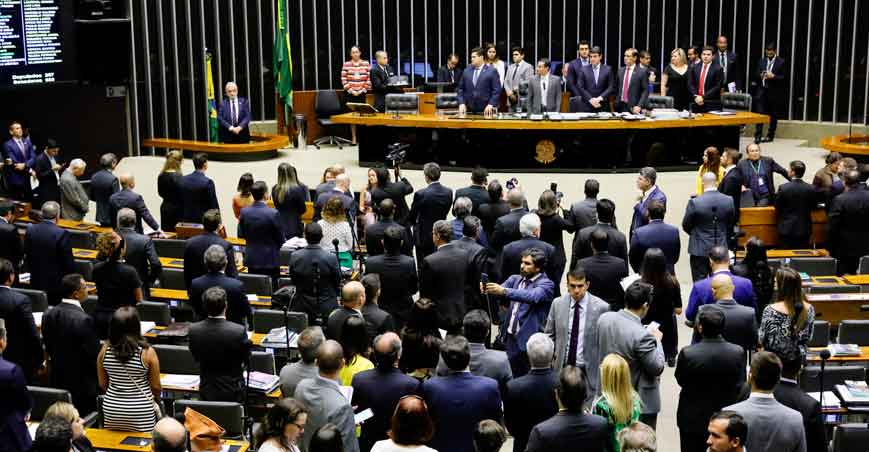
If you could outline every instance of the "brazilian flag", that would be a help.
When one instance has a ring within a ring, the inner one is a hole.
[[[288,25],[288,13],[286,0],[275,0],[277,5],[275,39],[273,50],[273,71],[275,79],[275,89],[277,94],[284,104],[285,112],[289,112],[292,108],[292,66],[290,40]]]
[[[217,143],[219,140],[218,135],[219,129],[218,116],[216,104],[214,85],[212,70],[212,55],[210,52],[206,52],[206,73],[207,99],[207,107],[209,114],[208,122],[209,126],[209,142]]]

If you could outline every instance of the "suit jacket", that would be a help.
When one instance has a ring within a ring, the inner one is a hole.
[[[303,237],[303,224],[301,218],[307,211],[307,207],[306,202],[309,196],[309,189],[304,185],[301,184],[289,189],[285,195],[282,202],[278,202],[274,188],[272,191],[272,196],[275,208],[279,213],[283,236],[287,239],[294,237]]]
[[[26,420],[32,407],[32,401],[26,385],[24,373],[16,364],[0,357],[0,397],[4,401],[0,406],[0,451],[7,452],[29,451],[31,444],[31,438],[27,427]]]
[[[113,220],[111,214],[111,209],[109,201],[112,194],[120,191],[120,186],[117,177],[113,175],[111,171],[105,169],[101,169],[92,175],[90,185],[91,197],[97,205],[96,217],[96,221],[103,226],[108,226],[113,224]]]
[[[240,280],[227,276],[221,272],[210,272],[194,279],[188,289],[190,303],[193,307],[199,319],[205,319],[207,316],[202,298],[203,294],[208,288],[215,287],[221,287],[227,292],[227,306],[226,319],[232,322],[244,325],[246,320],[251,319],[252,312],[243,283]]]
[[[675,378],[681,388],[677,411],[677,423],[679,430],[696,434],[706,432],[708,421],[712,414],[737,401],[740,388],[746,379],[745,370],[745,353],[743,348],[727,341],[720,336],[716,338],[705,338],[695,344],[682,348],[679,354],[675,371]]]
[[[507,355],[504,351],[489,349],[482,343],[470,343],[470,357],[469,370],[472,375],[491,378],[498,382],[498,386],[503,397],[506,390],[508,382],[512,379],[513,375]],[[442,357],[440,357],[435,373],[439,376],[448,376],[450,372]]]
[[[0,219],[0,257],[4,258],[12,262],[14,268],[17,274],[21,265],[21,262],[24,256],[23,243],[17,228],[14,224],[7,223],[4,219]]]
[[[550,244],[529,236],[511,242],[503,247],[500,257],[500,273],[501,279],[505,281],[511,276],[519,273],[521,261],[521,254],[526,250],[532,248],[538,248],[546,255],[546,265],[543,269],[547,276],[553,283],[561,281],[561,274],[556,273],[560,270],[556,266],[555,257],[555,248]]]
[[[566,220],[574,226],[577,231],[590,226],[596,225],[598,222],[596,209],[597,203],[597,198],[586,198],[581,201],[574,202],[567,212]],[[574,234],[574,246],[578,240],[579,234]]]
[[[802,416],[796,411],[783,405],[771,397],[759,397],[753,396],[748,399],[724,408],[741,414],[750,427],[745,445],[746,449],[753,452],[758,451],[806,452],[807,448]]]
[[[220,209],[216,195],[215,186],[213,180],[207,177],[204,172],[197,170],[182,177],[179,186],[183,208],[181,221],[195,223],[202,223],[202,217],[207,210],[214,209]]]
[[[523,279],[521,275],[516,274],[509,277],[502,285],[506,292],[504,296],[508,302],[508,310],[505,319],[509,328],[504,328],[504,333],[508,333],[510,325],[516,325],[516,331],[513,335],[517,349],[511,349],[508,343],[507,353],[511,360],[515,359],[517,355],[524,355],[527,341],[532,335],[538,332],[542,332],[550,309],[555,290],[553,282],[544,274],[540,274],[523,289],[518,288]],[[513,303],[520,303],[513,314]]]
[[[218,245],[222,247],[226,253],[227,257],[227,265],[225,270],[225,274],[230,277],[237,278],[238,272],[235,260],[235,255],[233,246],[215,233],[211,232],[205,232],[190,238],[185,241],[184,255],[184,271],[185,287],[191,287],[192,280],[207,273],[204,263],[204,252],[212,245]]]
[[[623,259],[613,256],[606,252],[601,252],[578,261],[578,265],[585,269],[589,286],[589,291],[608,303],[614,312],[624,307],[624,291],[621,285],[621,280],[628,276],[627,265]]]
[[[230,100],[227,98],[222,99],[218,111],[218,123],[222,129],[228,129],[233,126],[238,126],[243,129],[247,129],[251,120],[251,111],[249,99],[242,97],[237,97],[238,106],[237,119],[233,117]]]
[[[381,283],[381,295],[379,299],[380,307],[391,314],[403,323],[408,319],[413,305],[413,295],[419,290],[419,284],[415,261],[412,257],[404,255],[396,255],[384,254],[369,258],[366,263],[366,273],[379,274]]]
[[[482,204],[479,208],[479,213],[478,217],[480,218],[482,227],[490,241],[494,238],[494,230],[497,220],[501,217],[508,214],[511,210],[507,202],[500,199],[499,201],[494,203],[490,202]]]
[[[799,179],[793,179],[780,187],[776,199],[775,207],[777,215],[779,235],[810,238],[812,230],[811,213],[820,199],[819,193],[816,192],[813,186]]]
[[[250,353],[251,344],[244,326],[227,320],[210,317],[191,325],[189,331],[189,348],[195,360],[200,364],[200,395],[202,400],[213,401],[226,401],[235,402],[240,401],[245,385],[242,374],[243,369],[248,361]]]
[[[649,93],[648,86],[648,71],[636,64],[631,72],[631,77],[628,82],[627,97],[629,102],[626,102],[628,109],[638,106],[644,108],[647,102]],[[623,93],[626,67],[623,66],[618,69],[618,75],[614,89],[616,94],[616,102],[619,103],[623,102]]]
[[[363,423],[359,442],[361,450],[369,450],[375,442],[386,439],[390,426],[391,419],[398,402],[403,396],[417,394],[419,387],[419,382],[414,378],[404,374],[397,368],[393,367],[387,369],[375,368],[355,374],[352,380],[353,393],[351,405],[356,407],[357,412],[370,408],[375,415]]]
[[[740,75],[742,71],[740,70],[738,57],[736,53],[729,50],[726,52],[724,57],[726,65],[722,63],[721,52],[716,49],[713,53],[713,62],[717,64],[721,67],[724,74],[722,82],[722,89],[727,90],[727,85],[732,82],[736,83],[737,90],[741,88],[741,79]]]
[[[429,412],[435,422],[435,433],[428,446],[439,451],[464,452],[474,452],[473,434],[479,422],[486,419],[500,420],[502,416],[502,403],[496,380],[473,375],[469,372],[453,372],[443,377],[435,377],[421,384],[421,392],[428,405]]]
[[[31,275],[31,288],[45,291],[51,293],[59,292],[62,277],[74,272],[74,261],[68,232],[49,220],[43,222],[31,225],[27,230],[24,241],[24,249],[27,256],[27,260]]]
[[[389,65],[387,65],[383,69],[379,64],[375,64],[371,65],[369,75],[374,96],[374,107],[380,112],[385,112],[385,95],[393,91],[386,85],[389,77],[396,75]]]
[[[325,250],[318,244],[313,244],[292,253],[289,264],[289,274],[297,289],[297,299],[311,306],[315,306],[324,303],[337,307],[337,300],[341,275],[337,258],[335,254]],[[314,301],[315,287],[315,269],[319,270],[319,278],[316,291],[319,299]]]
[[[708,66],[703,86],[703,91],[704,105],[711,102],[720,104],[721,90],[726,85],[724,82],[724,73],[720,65],[714,61]],[[703,67],[702,62],[690,67],[688,71],[688,89],[692,97],[699,95],[700,91],[700,79]]]
[[[388,199],[393,200],[395,208],[394,213],[394,220],[401,224],[406,224],[409,210],[406,200],[406,196],[413,193],[413,187],[406,178],[397,181],[388,183],[383,187],[377,187],[371,191],[372,205],[376,211],[381,201]]]
[[[34,320],[31,303],[28,297],[5,286],[0,286],[0,318],[5,320],[8,344],[3,354],[3,358],[19,366],[27,379],[31,380],[37,370],[41,367],[43,359],[43,352],[40,338]]]
[[[568,72],[566,78],[566,85],[571,94],[571,97],[582,96],[579,86],[579,80],[581,69],[590,64],[588,59],[584,60],[577,58],[567,63],[568,67]]]
[[[325,330],[326,338],[338,341],[341,337],[343,325],[348,317],[359,317],[365,319],[360,312],[343,306],[340,306],[333,310],[328,317]]]
[[[834,257],[859,257],[869,254],[869,234],[866,234],[866,226],[869,219],[869,189],[847,190],[833,199],[829,212],[828,237],[829,246]]]
[[[631,238],[629,258],[631,268],[637,273],[641,273],[641,267],[646,251],[651,248],[660,248],[664,253],[667,259],[667,269],[671,274],[675,274],[674,267],[678,261],[681,250],[681,242],[678,228],[665,223],[661,220],[653,220],[648,224],[635,229]]]
[[[352,195],[348,192],[342,192],[334,188],[319,194],[314,205],[313,221],[318,221],[322,218],[321,213],[327,201],[336,196],[341,197],[343,209],[347,212],[348,221],[356,216],[356,203]]]
[[[501,85],[500,77],[497,70],[485,64],[480,70],[476,85],[473,82],[473,76],[476,68],[472,65],[465,69],[457,86],[458,103],[466,105],[468,112],[474,112],[478,113],[483,111],[487,105],[491,105],[497,109],[500,101]]]
[[[433,225],[436,221],[445,219],[451,208],[453,199],[453,191],[439,182],[433,182],[425,188],[414,193],[411,209],[407,222],[413,226],[414,243],[417,249],[417,255],[420,259],[434,252],[434,245],[432,239],[432,231]]]
[[[544,369],[531,369],[528,374],[512,380],[507,383],[507,388],[504,398],[504,412],[505,424],[508,430],[514,438],[513,452],[524,452],[526,447],[531,430],[537,425],[555,415],[558,411],[558,405],[555,396],[555,390],[557,374],[551,367]]]
[[[633,235],[633,231],[637,228],[645,225],[649,223],[648,208],[651,203],[656,201],[662,203],[666,208],[667,202],[667,198],[664,192],[659,187],[655,186],[647,198],[636,203],[633,208],[633,212],[629,235]]]
[[[35,147],[32,143],[30,137],[23,137],[22,140],[23,151],[12,138],[5,141],[2,151],[2,158],[5,162],[6,158],[12,160],[13,165],[5,165],[3,169],[6,183],[13,186],[29,186],[30,180],[30,173],[31,163],[37,151]],[[18,170],[14,169],[14,164],[25,163],[25,170]]]
[[[31,164],[31,170],[36,173],[39,184],[36,190],[39,196],[39,204],[49,201],[54,201],[59,203],[61,200],[59,185],[59,177],[58,173],[52,169],[52,165],[48,155],[44,152],[40,152],[35,155]]]
[[[480,208],[481,206],[490,202],[490,197],[486,187],[478,185],[472,185],[455,190],[455,199],[462,197],[468,197],[472,202],[472,209],[471,214],[480,218]]]
[[[824,423],[819,401],[810,396],[800,388],[799,384],[781,379],[774,389],[772,394],[779,403],[800,413],[802,418],[806,436],[807,452],[823,452],[827,451]],[[742,389],[740,400],[746,400],[750,395],[750,388],[746,383]]]
[[[546,79],[547,90],[545,100],[543,97],[542,88],[541,84],[543,79],[538,75],[533,76],[528,82],[528,102],[530,113],[555,112],[560,111],[562,93],[561,86],[561,80],[559,77],[549,74]],[[545,102],[545,110],[543,107],[544,100]]]
[[[773,73],[774,77],[765,81],[765,86],[761,77],[762,73],[766,71],[768,60],[765,55],[758,60],[754,74],[758,89],[757,94],[768,96],[767,101],[774,104],[783,102],[787,98],[783,96],[787,93],[787,66],[784,59],[777,55],[774,60],[771,72]]]
[[[62,218],[78,221],[83,220],[85,215],[89,210],[89,199],[87,194],[82,185],[68,168],[61,174],[59,184],[59,189],[61,193],[61,210]]]
[[[379,255],[385,252],[382,242],[387,228],[393,226],[400,228],[402,230],[403,242],[401,248],[401,253],[409,256],[413,255],[413,240],[409,229],[398,223],[390,219],[384,219],[375,223],[367,225],[365,229],[365,241],[367,254],[371,257]]]
[[[61,303],[44,314],[41,328],[46,351],[50,358],[50,386],[70,391],[74,405],[82,413],[89,413],[95,410],[98,391],[98,381],[96,369],[96,362],[101,346],[93,319],[79,307],[68,303]]]
[[[463,249],[451,242],[442,246],[435,252],[423,259],[423,263],[420,269],[420,296],[429,298],[435,303],[438,320],[438,327],[448,331],[452,331],[461,324],[468,309],[464,297],[464,291],[468,271],[469,261],[467,252]]]
[[[436,82],[447,82],[454,86],[456,85],[461,77],[462,73],[462,69],[457,66],[452,69],[450,69],[445,66],[440,66],[438,70],[436,77]]]
[[[735,220],[738,221],[740,213],[742,194],[742,190],[741,188],[743,184],[742,173],[735,167],[728,171],[727,171],[718,186],[718,191],[732,198],[734,203],[735,211]]]
[[[763,176],[771,197],[774,201],[776,191],[773,176],[773,172],[780,174],[786,179],[791,180],[787,170],[781,166],[771,158],[766,156],[761,156],[760,159],[763,172]],[[739,171],[742,178],[742,184],[751,189],[750,183],[751,177],[755,172],[749,159],[742,159],[737,165],[735,169]]]
[[[754,351],[757,347],[758,341],[758,327],[754,309],[749,307],[738,304],[733,299],[728,300],[719,300],[714,304],[705,305],[700,307],[698,314],[704,310],[709,309],[718,309],[723,312],[725,319],[724,331],[722,333],[723,338],[729,342],[738,345],[748,352]],[[699,342],[700,338],[699,335],[695,330],[693,342]]]
[[[367,301],[362,309],[363,315],[366,325],[366,330],[370,339],[373,340],[377,336],[386,332],[393,331],[397,331],[391,314],[381,308],[376,304]]]
[[[150,286],[158,279],[162,272],[162,265],[156,252],[152,239],[146,235],[135,232],[133,229],[123,228],[119,228],[117,231],[124,239],[126,245],[125,262],[135,268],[143,284],[143,289],[147,296]]]
[[[608,251],[611,256],[617,257],[625,261],[625,271],[627,271],[628,250],[626,238],[624,234],[612,225],[603,223],[599,223],[583,228],[577,232],[574,241],[570,265],[569,268],[573,269],[579,260],[593,255],[590,242],[591,233],[597,228],[602,228],[608,235]]]
[[[734,300],[741,305],[756,309],[756,298],[751,280],[741,276],[735,275],[728,270],[721,271],[717,271],[705,278],[695,282],[690,293],[688,305],[685,312],[686,319],[693,322],[700,306],[715,303],[711,289],[711,279],[715,274],[724,273],[730,276],[735,288],[734,293]]]
[[[280,223],[280,217],[277,211],[260,201],[242,209],[239,221],[239,236],[246,239],[244,262],[245,266],[256,269],[268,268],[273,269],[278,269],[280,265],[280,249],[284,241],[283,233]]]
[[[468,305],[469,309],[480,308],[484,308],[485,304],[485,299],[480,290],[479,284],[481,280],[482,273],[489,273],[489,254],[488,249],[482,246],[475,240],[469,237],[464,236],[461,238],[452,242],[466,251],[469,259],[468,274],[465,286],[465,300]]]
[[[688,254],[692,256],[707,256],[710,249],[715,246],[727,246],[727,240],[735,222],[735,209],[732,198],[715,190],[710,190],[695,198],[689,199],[682,223],[683,230],[689,234]]]
[[[112,195],[109,199],[111,222],[113,228],[117,228],[117,215],[120,210],[124,208],[130,208],[136,213],[136,232],[143,233],[142,221],[144,220],[152,229],[156,231],[160,229],[159,223],[154,219],[146,205],[141,195],[129,189],[124,189]]]
[[[500,253],[505,246],[510,243],[522,239],[519,229],[519,224],[521,217],[528,213],[528,209],[522,208],[510,209],[510,212],[498,218],[495,223],[490,245],[494,251]],[[507,274],[512,274],[512,270],[511,272]]]
[[[296,386],[303,380],[309,378],[315,378],[318,374],[318,369],[315,362],[309,363],[300,360],[286,365],[280,370],[280,379],[282,394],[289,396],[294,394]]]
[[[293,398],[302,402],[308,407],[308,416],[305,430],[298,446],[302,452],[308,452],[311,438],[317,429],[328,423],[336,425],[341,434],[343,445],[343,452],[360,452],[355,430],[354,413],[350,401],[346,399],[339,389],[339,381],[329,380],[319,376],[303,380],[297,385]]]
[[[535,426],[529,436],[526,452],[565,452],[576,450],[577,445],[581,444],[584,451],[604,452],[611,443],[612,429],[605,418],[595,415],[582,413],[560,412],[547,420]]]
[[[555,343],[555,369],[559,370],[565,366],[565,359],[569,349],[568,337],[570,333],[568,326],[572,314],[571,307],[572,298],[569,294],[565,294],[552,302],[546,323],[545,332]],[[585,310],[582,314],[585,321],[583,339],[583,358],[587,366],[592,366],[601,361],[602,357],[597,346],[598,336],[598,321],[601,315],[610,311],[610,305],[595,295],[588,293],[588,303]],[[588,396],[585,402],[589,405],[599,391],[599,372],[587,372]]]
[[[511,63],[507,66],[503,83],[503,87],[505,90],[518,91],[520,83],[528,81],[536,76],[534,66],[531,64],[523,60],[520,64]],[[561,86],[558,89],[560,99]]]
[[[598,72],[597,83],[595,80],[593,67],[590,64],[583,67],[579,72],[577,82],[578,94],[582,99],[582,105],[590,111],[593,108],[589,102],[591,98],[602,97],[602,106],[605,110],[609,110],[609,96],[613,95],[615,91],[612,68],[609,66],[601,63]]]
[[[598,335],[599,357],[604,357],[611,353],[617,353],[626,359],[630,367],[632,384],[640,396],[643,406],[642,413],[658,413],[661,407],[660,394],[660,376],[664,369],[665,361],[662,345],[646,329],[641,323],[640,319],[633,314],[625,310],[615,312],[603,313],[598,322]]]

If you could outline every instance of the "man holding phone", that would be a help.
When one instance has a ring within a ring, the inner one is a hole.
[[[44,151],[36,156],[32,161],[31,170],[36,177],[39,183],[36,189],[36,198],[34,201],[34,207],[40,207],[44,202],[52,201],[60,203],[60,191],[59,186],[60,172],[64,167],[58,163],[57,159],[60,149],[59,144],[52,138],[47,139]]]
[[[14,121],[9,124],[10,139],[5,142],[2,149],[3,167],[7,192],[14,199],[22,201],[30,201],[32,194],[30,183],[30,163],[37,152],[29,137],[24,137],[24,130],[20,122]]]

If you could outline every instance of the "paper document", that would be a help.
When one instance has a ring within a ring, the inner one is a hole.
[[[200,381],[200,377],[197,375],[173,374],[164,374],[161,378],[161,385],[169,387],[184,388],[193,390],[198,388]]]
[[[340,386],[340,390],[342,394],[346,398],[348,402],[352,401],[353,390],[353,386]]]
[[[255,294],[247,294],[247,300],[250,302],[254,302],[258,301],[258,296]]]
[[[840,401],[837,395],[832,391],[824,391],[824,401],[823,408],[840,408],[841,406]],[[820,392],[809,392],[808,394],[813,398],[819,402],[820,402]]]
[[[639,280],[641,276],[636,273],[632,273],[634,274],[629,275],[621,280],[620,284],[621,284],[623,290],[625,290],[635,281]]]
[[[142,335],[144,335],[156,327],[156,323],[152,321],[140,321],[140,330]]]
[[[34,312],[32,313],[34,320],[35,324],[37,328],[41,328],[43,314],[45,314],[42,312]]]

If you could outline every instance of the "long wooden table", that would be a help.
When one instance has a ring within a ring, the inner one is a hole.
[[[194,387],[178,386],[168,385],[163,382],[168,374],[162,373],[160,375],[162,389],[168,391],[184,393],[191,394],[198,394],[199,390],[198,385]],[[282,392],[280,386],[274,390],[263,395],[268,399],[278,400],[282,398]]]
[[[250,143],[231,144],[223,143],[213,143],[205,141],[175,139],[169,138],[150,138],[143,140],[143,146],[170,149],[178,149],[186,151],[205,152],[213,158],[228,160],[239,160],[262,159],[274,157],[278,150],[289,146],[289,138],[285,135],[274,135],[250,132]]]
[[[169,301],[173,300],[178,301],[188,301],[188,294],[186,290],[159,288],[150,288],[150,300],[156,300]],[[252,307],[263,308],[271,307],[271,296],[266,296],[258,295],[256,301],[248,301]]]
[[[150,432],[133,432],[117,431],[104,429],[88,428],[86,431],[86,435],[93,445],[95,450],[118,451],[151,452],[152,437]],[[229,452],[247,452],[249,448],[249,444],[245,441],[231,440],[223,440],[224,445],[229,446]],[[124,444],[125,439],[129,442],[136,439],[141,439],[139,443]]]
[[[835,293],[831,294],[808,294],[805,296],[807,301],[812,304],[815,310],[815,319],[829,321],[831,325],[836,326],[843,320],[852,320],[869,319],[869,313],[861,311],[861,306],[865,304],[869,303],[869,293]]]
[[[826,361],[829,362],[844,363],[865,362],[869,362],[869,346],[860,346],[860,356],[838,356],[836,357],[832,356]],[[809,354],[807,357],[807,361],[812,362],[820,362],[821,360],[819,356],[815,354]],[[810,351],[819,352],[827,347],[813,347],[808,349]]]
[[[753,236],[760,238],[767,247],[776,246],[778,242],[777,215],[774,207],[753,207],[740,209],[739,226],[746,234],[738,239],[738,245],[743,246]],[[826,242],[828,218],[824,209],[814,209],[811,214],[812,226],[811,243],[820,245]],[[809,257],[807,256],[779,256],[783,257]],[[775,257],[769,254],[775,250],[770,250],[767,257]]]
[[[829,252],[825,249],[771,249],[767,251],[767,258],[772,259],[789,258],[812,257],[829,257]],[[745,251],[738,251],[735,256],[740,259],[745,257]]]

